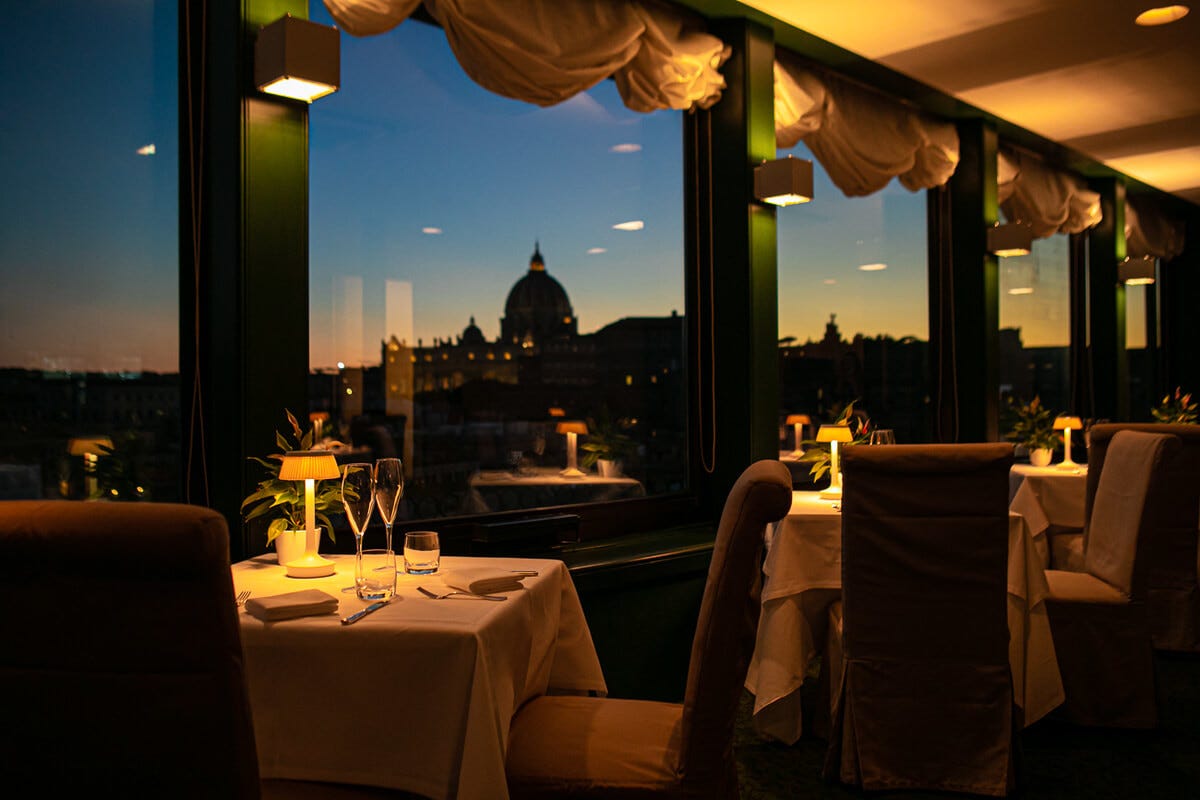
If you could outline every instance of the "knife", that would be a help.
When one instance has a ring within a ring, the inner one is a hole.
[[[375,602],[355,613],[341,619],[341,624],[346,625],[352,624],[367,615],[389,604],[393,598],[388,599]]]

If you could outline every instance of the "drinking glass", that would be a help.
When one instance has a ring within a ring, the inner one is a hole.
[[[870,432],[868,444],[873,445],[892,445],[896,444],[894,430],[890,429],[876,429]]]
[[[401,459],[396,458],[376,459],[374,473],[374,491],[376,506],[384,523],[386,532],[386,550],[393,550],[392,539],[392,528],[403,493],[404,485],[404,477]]]
[[[364,549],[360,548],[356,557],[356,567],[355,580],[357,597],[366,600],[388,600],[395,594],[396,574],[396,556],[392,549]]]
[[[415,531],[406,533],[404,548],[404,564],[405,572],[409,574],[425,575],[434,573],[438,570],[440,563],[440,547],[438,533],[431,531]]]
[[[356,539],[356,551],[355,588],[359,597],[364,597],[364,588],[361,581],[363,556],[363,536],[367,527],[375,501],[374,492],[374,480],[372,466],[366,463],[353,463],[344,465],[342,471],[342,499],[347,518]]]

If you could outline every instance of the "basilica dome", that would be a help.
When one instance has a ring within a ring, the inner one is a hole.
[[[508,295],[501,324],[501,339],[506,342],[518,343],[527,341],[537,344],[546,339],[577,335],[577,322],[567,294],[560,283],[546,272],[545,263],[537,244],[531,258],[528,272],[514,284]]]

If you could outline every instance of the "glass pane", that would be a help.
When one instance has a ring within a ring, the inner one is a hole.
[[[402,517],[423,518],[638,497],[686,489],[683,324],[682,114],[675,112],[640,114],[627,110],[609,80],[558,106],[541,108],[495,95],[473,83],[460,69],[440,28],[410,20],[386,35],[361,39],[342,36],[342,89],[311,108],[310,411],[330,416],[327,431],[346,459],[399,455],[409,474]],[[564,475],[574,438],[576,474]],[[569,434],[563,422],[584,423],[587,433]]]
[[[179,491],[177,4],[96,0],[8,5],[0,45],[0,72],[10,78],[0,96],[0,169],[6,188],[0,195],[0,261],[4,291],[0,293],[0,407],[0,499],[46,497],[177,500]]]
[[[789,152],[796,157],[814,160],[814,202],[777,211],[781,402],[781,422],[788,414],[806,414],[816,422],[830,422],[848,402],[865,413],[875,427],[893,429],[898,443],[917,443],[929,439],[928,290],[926,201],[924,193],[911,193],[893,181],[881,191],[866,197],[846,198],[804,145],[800,144]],[[781,448],[792,451],[793,428],[781,429]]]
[[[1070,400],[1069,385],[1070,305],[1069,282],[1069,237],[1063,233],[1035,241],[1030,255],[999,258],[1000,286],[1000,390],[1002,398],[1013,396],[1025,402],[1039,396],[1042,404],[1056,414],[1077,412],[1068,407]]]
[[[1126,337],[1127,363],[1129,375],[1131,420],[1140,421],[1152,421],[1149,409],[1161,398],[1155,397],[1154,374],[1154,349],[1149,346],[1147,322],[1148,304],[1156,301],[1155,285],[1135,284],[1125,286]]]

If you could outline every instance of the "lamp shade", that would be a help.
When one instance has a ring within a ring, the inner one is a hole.
[[[560,407],[549,407],[548,412],[549,416],[553,418],[560,418],[565,417],[565,410]]]
[[[1148,257],[1141,258],[1126,258],[1118,266],[1118,280],[1128,285],[1138,285],[1153,284],[1156,278],[1155,265],[1155,259]]]
[[[334,479],[340,477],[340,470],[335,457],[331,451],[321,450],[311,450],[307,451],[294,451],[283,455],[278,479],[293,481],[312,479],[317,480]]]
[[[1001,257],[1028,255],[1031,251],[1033,240],[1033,232],[1031,227],[1018,223],[1009,223],[1002,225],[995,225],[987,230],[987,245],[989,252]]]
[[[1059,416],[1054,421],[1053,430],[1078,430],[1082,428],[1082,422],[1080,418],[1076,416]]]
[[[111,438],[106,436],[72,437],[68,442],[68,454],[73,456],[96,455],[105,455],[101,447],[111,450],[113,446]]]
[[[818,430],[817,434],[816,441],[821,442],[853,442],[853,435],[848,425],[821,425]]]
[[[811,161],[789,157],[763,162],[754,169],[754,191],[756,199],[770,204],[784,206],[808,202],[813,198],[813,166]]]
[[[805,414],[791,414],[786,417],[785,424],[793,425],[796,424],[807,425],[812,424],[810,416]]]
[[[556,432],[560,434],[575,433],[575,434],[586,435],[589,431],[585,422],[574,420],[565,420],[557,423]]]
[[[255,45],[255,59],[254,80],[259,91],[308,102],[336,91],[340,84],[340,50],[339,33],[336,28],[287,15],[261,28]]]

